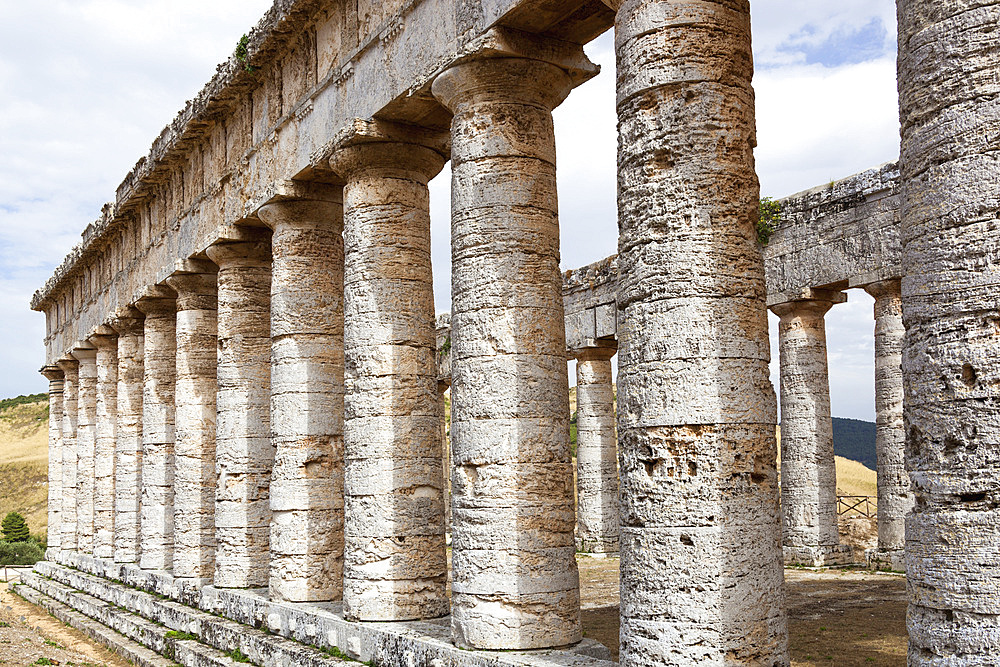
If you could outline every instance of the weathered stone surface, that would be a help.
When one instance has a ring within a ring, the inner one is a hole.
[[[465,647],[514,649],[564,645],[580,640],[578,575],[574,558],[572,476],[568,438],[568,386],[560,276],[554,140],[551,113],[574,86],[567,73],[554,65],[525,58],[475,59],[448,70],[435,80],[432,92],[452,113],[452,447],[453,571],[452,624],[455,644]]]
[[[441,422],[436,360],[436,328],[431,267],[428,181],[442,169],[446,157],[426,146],[399,141],[357,142],[340,148],[331,160],[331,167],[344,178],[345,303],[345,533],[344,612],[349,619],[387,621],[440,617],[448,613],[446,589],[447,569],[442,485]]]
[[[1000,652],[1000,424],[997,294],[1000,281],[997,259],[1000,246],[1000,176],[996,140],[1000,127],[1000,57],[996,29],[1000,16],[1000,3],[995,0],[961,1],[898,0],[898,73],[901,128],[902,236],[903,253],[902,310],[906,333],[902,352],[906,457],[916,503],[905,524],[908,591],[909,665],[988,665]]]
[[[60,480],[63,493],[61,508],[60,539],[62,550],[76,551],[78,547],[77,530],[77,458],[76,445],[79,373],[79,363],[73,357],[64,357],[57,360],[57,366],[64,374],[63,397],[63,407],[61,425],[62,447],[62,475]]]
[[[622,508],[621,547],[621,664],[627,666],[710,663],[788,664],[775,463],[775,400],[768,376],[768,345],[763,266],[754,231],[758,194],[752,151],[755,141],[749,4],[741,1],[659,2],[652,0],[624,0],[618,4],[616,23],[619,137],[619,334],[618,427]]]
[[[176,292],[176,362],[174,476],[174,548],[172,567],[175,576],[212,579],[215,568],[215,506],[216,484],[215,446],[216,428],[217,300],[215,266],[208,261],[189,261],[179,265],[177,273],[167,279],[166,284]]]
[[[102,558],[113,558],[115,489],[114,469],[115,459],[117,423],[117,406],[118,338],[111,329],[102,328],[99,335],[91,336],[89,340],[97,348],[96,423],[94,472],[94,556]]]
[[[79,361],[76,442],[77,463],[76,468],[76,499],[77,547],[81,553],[92,553],[94,545],[94,509],[96,429],[97,375],[97,351],[88,343],[73,349],[73,356]]]
[[[577,517],[576,537],[578,549],[585,552],[609,554],[619,552],[619,521],[617,447],[611,359],[616,352],[616,347],[584,348],[576,352],[577,398]]]
[[[117,312],[110,325],[118,332],[117,419],[114,472],[115,488],[114,562],[135,563],[139,561],[140,503],[142,452],[142,430],[144,379],[144,315],[134,307]]]
[[[874,297],[875,341],[875,381],[878,543],[875,558],[879,561],[902,564],[905,539],[905,516],[914,506],[909,477],[905,468],[905,433],[903,425],[903,381],[901,365],[901,352],[905,330],[902,320],[900,280],[888,280],[866,286],[866,291]]]
[[[770,306],[780,319],[779,334],[781,414],[781,488],[782,534],[785,562],[818,566],[836,564],[851,554],[841,547],[838,532],[836,479],[825,328],[825,315],[834,304],[846,301],[846,294],[814,289],[811,298]]]
[[[343,222],[342,189],[328,186],[315,188],[303,198],[294,198],[267,204],[256,215],[272,229],[271,328],[271,426],[276,458],[270,486],[271,525],[269,590],[271,599],[295,602],[337,600],[343,593],[343,448]]]
[[[207,251],[209,258],[218,265],[218,336],[216,462],[217,477],[215,514],[216,550],[215,585],[222,587],[258,587],[267,585],[269,576],[269,539],[270,525],[269,488],[274,460],[274,446],[270,439],[270,313],[271,249],[267,230],[247,228],[239,232],[243,239],[213,245]]]
[[[47,509],[48,513],[47,532],[47,548],[58,550],[61,546],[61,530],[63,489],[61,484],[62,476],[62,430],[64,378],[62,370],[57,366],[47,366],[42,368],[41,372],[49,381],[49,413],[48,490]]]
[[[173,563],[175,458],[176,310],[176,293],[168,287],[155,286],[135,306],[144,313],[143,398],[140,516],[140,566],[144,569],[169,570]]]

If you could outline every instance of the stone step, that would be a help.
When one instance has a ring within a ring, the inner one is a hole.
[[[62,603],[25,584],[12,584],[10,588],[17,595],[29,602],[47,611],[57,619],[83,633],[139,667],[178,667],[177,663],[134,641]]]
[[[270,635],[262,631],[112,582],[64,567],[47,564],[22,577],[23,584],[89,617],[162,655],[174,658],[187,667],[228,667],[244,662],[271,667],[341,667],[348,662],[293,641]],[[196,636],[197,640],[178,637],[176,632]],[[249,660],[234,660],[236,651]]]

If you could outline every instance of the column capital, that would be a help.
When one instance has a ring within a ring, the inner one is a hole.
[[[600,360],[609,361],[617,352],[618,348],[617,341],[597,341],[599,345],[592,347],[577,348],[569,351],[569,355],[579,361],[595,361]]]
[[[64,372],[56,365],[47,365],[42,367],[39,372],[50,381],[50,383],[62,382],[64,379]]]
[[[564,100],[576,84],[565,70],[549,62],[523,57],[482,57],[465,61],[454,65],[437,76],[432,85],[432,93],[439,102],[454,113],[468,104],[514,100],[523,104],[533,104],[552,110]]]
[[[177,295],[174,290],[164,285],[155,285],[147,287],[140,299],[136,302],[135,307],[147,316],[163,316],[175,312]]]
[[[117,310],[109,321],[108,325],[120,335],[138,335],[143,333],[143,323],[145,316],[141,311],[133,307],[127,307]]]
[[[97,349],[90,343],[86,341],[80,341],[72,348],[71,356],[79,362],[89,361],[93,360],[96,361]]]
[[[847,295],[843,292],[835,290],[815,289],[810,288],[802,291],[796,298],[782,300],[768,298],[768,308],[782,319],[789,317],[800,317],[810,315],[814,317],[821,317],[836,304],[847,302]],[[788,295],[781,295],[782,299]]]
[[[342,219],[343,204],[342,195],[335,199],[284,199],[271,202],[258,209],[257,216],[267,227],[274,231],[290,226],[295,227],[312,228],[330,226],[338,235],[342,230],[343,223]]]
[[[872,283],[863,286],[863,288],[868,294],[877,299],[886,296],[893,296],[897,298],[901,297],[901,279],[897,278],[894,278]]]
[[[241,228],[240,239],[221,239],[205,250],[207,256],[222,270],[237,267],[271,267],[271,251],[270,230],[257,228]]]
[[[118,332],[108,325],[103,325],[99,327],[88,337],[88,341],[98,349],[117,349]]]
[[[203,266],[197,266],[187,267],[193,270],[201,269],[201,272],[191,272],[183,271],[177,272],[166,278],[165,283],[176,292],[176,310],[180,312],[194,310],[215,310],[217,306],[217,275],[214,264],[206,261],[202,261]],[[205,270],[211,266],[211,271]]]
[[[67,355],[57,360],[56,364],[59,369],[63,371],[64,379],[66,375],[74,375],[78,373],[79,365],[79,361],[71,356]]]
[[[419,174],[424,184],[439,173],[450,154],[450,133],[416,126],[376,120],[355,119],[339,132],[333,141],[329,165],[344,181],[357,171],[367,169],[399,169],[405,171],[408,178],[412,178],[414,173]]]

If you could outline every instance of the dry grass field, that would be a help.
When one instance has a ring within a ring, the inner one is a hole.
[[[44,534],[47,530],[48,401],[13,406],[0,411],[0,518],[13,510],[25,515],[31,534]]]

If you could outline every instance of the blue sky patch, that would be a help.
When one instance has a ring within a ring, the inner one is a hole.
[[[894,45],[887,43],[888,31],[880,18],[873,18],[870,22],[857,28],[845,26],[831,33],[822,41],[817,41],[821,33],[815,25],[807,24],[778,47],[778,51],[786,53],[800,53],[804,56],[806,64],[818,64],[828,67],[856,64],[876,59],[885,55]]]

